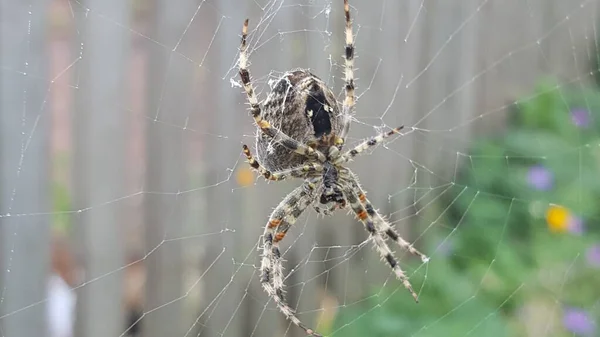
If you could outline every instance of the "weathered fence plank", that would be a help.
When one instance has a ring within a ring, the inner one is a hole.
[[[0,75],[0,318],[0,329],[5,336],[46,336],[47,326],[46,305],[27,307],[45,299],[50,260],[50,217],[46,214],[50,211],[49,188],[48,136],[51,122],[47,102],[51,85],[48,74],[46,32],[48,1],[42,0],[27,1],[0,1],[0,60],[2,68]]]
[[[185,211],[187,210],[188,194],[180,194],[188,189],[189,176],[186,174],[188,134],[175,126],[185,126],[188,113],[194,110],[193,103],[192,78],[194,73],[190,71],[191,64],[184,55],[190,40],[194,35],[194,30],[185,30],[197,5],[193,0],[179,1],[175,7],[170,1],[157,0],[152,3],[152,21],[151,36],[162,45],[150,44],[149,51],[147,98],[149,115],[154,117],[156,121],[148,121],[146,131],[146,163],[147,167],[145,189],[145,253],[149,254],[144,262],[147,266],[146,287],[145,316],[143,320],[143,336],[175,336],[184,335],[187,331],[183,315],[185,290],[183,288],[184,267],[183,242]]]
[[[85,274],[84,282],[91,282],[78,289],[76,336],[118,336],[125,330],[124,313],[121,302],[123,282],[123,274],[117,271],[125,264],[122,234],[123,202],[110,202],[123,197],[126,126],[123,122],[125,95],[125,78],[130,34],[119,25],[128,26],[130,3],[117,0],[90,0],[73,7],[78,33],[72,54],[81,56],[73,82],[77,85],[73,115],[74,154],[73,159],[74,189],[73,206],[82,211],[72,218],[77,237],[77,246]]]

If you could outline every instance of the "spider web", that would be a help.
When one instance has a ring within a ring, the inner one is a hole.
[[[242,143],[254,145],[255,128],[235,69],[243,18],[250,18],[250,69],[256,91],[264,99],[273,80],[290,68],[310,68],[343,98],[343,59],[344,25],[342,1],[288,0],[186,0],[179,3],[59,0],[1,4],[3,40],[2,51],[2,169],[0,216],[2,278],[0,282],[0,336],[45,334],[50,322],[39,326],[56,302],[47,290],[46,274],[71,275],[68,294],[77,296],[76,314],[72,314],[76,336],[300,336],[302,331],[288,322],[259,287],[260,235],[271,211],[300,181],[267,184],[250,171],[240,153]],[[282,243],[288,301],[305,323],[328,336],[469,336],[565,336],[598,334],[600,294],[592,286],[599,278],[598,213],[593,211],[599,188],[592,177],[599,153],[597,92],[593,91],[598,61],[598,0],[467,0],[459,2],[427,0],[350,1],[356,45],[357,104],[347,144],[352,146],[365,138],[404,124],[403,134],[350,163],[371,200],[403,236],[431,258],[426,265],[390,244],[421,299],[417,305],[373,249],[361,224],[345,211],[324,219],[309,209],[294,225]],[[49,260],[50,238],[57,232],[69,238],[75,264],[66,272]],[[572,123],[566,145],[538,128]],[[550,120],[558,108],[568,112],[567,119]],[[584,226],[564,225],[566,219],[584,221]],[[525,124],[529,130],[510,133]],[[59,318],[72,315],[58,311]]]

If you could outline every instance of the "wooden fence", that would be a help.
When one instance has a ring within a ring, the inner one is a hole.
[[[76,336],[121,336],[134,321],[126,321],[123,285],[129,271],[142,265],[145,282],[141,323],[143,336],[281,336],[289,326],[259,287],[257,242],[271,210],[298,182],[244,184],[247,168],[240,154],[242,141],[253,145],[254,128],[235,70],[242,19],[250,17],[251,72],[263,99],[268,91],[268,80],[290,68],[308,67],[341,92],[343,76],[343,1],[283,1],[196,0],[127,2],[116,0],[2,1],[0,133],[1,152],[0,250],[1,281],[0,323],[4,336],[44,336],[44,279],[51,221],[67,222],[83,277],[74,289],[78,296]],[[455,169],[473,136],[498,131],[518,98],[528,96],[539,77],[552,74],[565,83],[584,84],[590,80],[590,67],[596,56],[598,0],[404,0],[400,1],[351,1],[355,28],[358,103],[350,144],[376,132],[375,126],[405,125],[408,134],[352,164],[374,204],[394,222],[399,231],[423,247],[434,220],[421,215],[421,191],[454,181]],[[359,245],[367,238],[362,226],[344,212],[328,219],[318,218],[312,211],[301,218],[284,241],[289,301],[312,326],[336,309],[369,297],[374,286],[382,286],[391,274],[374,252]],[[68,204],[56,206],[56,193],[45,192],[57,185],[67,189]],[[300,330],[291,328],[287,336],[300,336]]]

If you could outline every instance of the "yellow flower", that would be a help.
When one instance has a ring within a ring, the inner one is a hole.
[[[571,216],[569,211],[567,208],[557,205],[551,205],[546,212],[546,220],[549,228],[551,232],[558,233],[563,233],[567,231],[569,226],[569,220]]]
[[[236,175],[236,178],[238,185],[245,187],[251,185],[254,181],[254,174],[252,170],[248,167],[244,167],[239,169]]]

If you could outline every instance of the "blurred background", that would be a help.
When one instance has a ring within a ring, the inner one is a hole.
[[[309,68],[343,97],[343,8],[341,0],[0,0],[0,336],[302,336],[301,330],[288,323],[259,286],[260,235],[272,209],[299,181],[267,184],[251,171],[241,155],[241,144],[254,145],[255,130],[236,69],[242,21],[250,18],[249,46],[252,78],[261,98],[266,97],[271,82],[293,67]],[[404,134],[350,164],[375,205],[409,241],[432,258],[427,265],[397,249],[396,254],[421,299],[417,305],[373,249],[361,224],[344,211],[325,219],[308,210],[282,241],[288,300],[305,322],[327,336],[600,336],[600,104],[599,49],[600,0],[359,0],[351,2],[356,40],[357,104],[348,144],[404,124]]]

